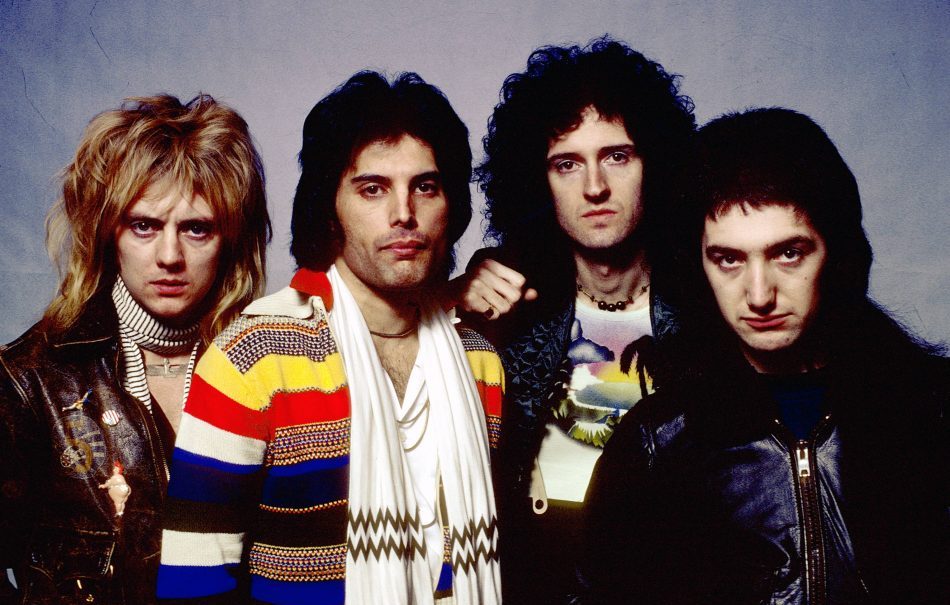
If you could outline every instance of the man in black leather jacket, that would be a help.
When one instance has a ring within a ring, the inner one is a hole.
[[[57,295],[38,324],[0,350],[0,569],[4,570],[1,602],[37,605],[91,603],[139,605],[153,603],[161,540],[161,517],[175,432],[196,357],[205,343],[263,290],[264,253],[269,234],[262,166],[243,118],[205,94],[184,105],[172,96],[128,99],[120,108],[100,114],[89,123],[74,159],[64,172],[62,197],[50,214],[47,242],[64,276]],[[16,588],[6,583],[11,572]]]
[[[574,589],[574,561],[581,538],[580,510],[593,467],[620,416],[653,388],[653,343],[674,331],[670,302],[664,297],[665,211],[676,203],[674,187],[694,129],[691,100],[678,92],[679,78],[624,44],[604,37],[584,47],[543,47],[532,52],[525,71],[507,77],[484,142],[486,158],[477,173],[486,198],[489,235],[500,245],[476,255],[463,281],[468,287],[461,304],[466,310],[501,318],[482,328],[493,335],[506,367],[507,385],[501,452],[505,474],[497,489],[500,512],[503,581],[506,603],[565,603]]]
[[[584,603],[693,604],[916,604],[948,602],[948,452],[946,407],[950,397],[950,367],[937,348],[915,339],[866,296],[872,252],[861,225],[861,206],[855,178],[823,130],[807,117],[786,109],[762,109],[719,117],[700,130],[697,192],[686,242],[683,286],[698,294],[695,307],[683,309],[672,371],[676,377],[624,418],[601,458],[588,496],[588,530],[593,545],[582,568],[590,590]]]

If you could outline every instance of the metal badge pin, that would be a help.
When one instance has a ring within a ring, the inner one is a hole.
[[[121,421],[121,416],[114,409],[110,409],[103,412],[101,418],[103,423],[108,426],[112,427],[117,425]]]
[[[72,404],[68,406],[62,408],[62,411],[71,411],[75,410],[82,411],[84,403],[87,401],[92,392],[91,387],[82,397],[78,399]]]

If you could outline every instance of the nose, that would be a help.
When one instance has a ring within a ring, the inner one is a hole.
[[[610,195],[610,190],[603,169],[599,163],[592,163],[591,167],[586,173],[584,195],[587,200],[594,203],[606,201]]]
[[[157,265],[167,268],[180,268],[184,263],[184,257],[182,245],[177,232],[162,231],[159,237],[157,253]]]
[[[763,262],[750,262],[747,272],[746,297],[748,307],[751,311],[762,314],[767,314],[773,310],[776,302],[776,289],[774,279],[770,270]]]
[[[409,191],[401,191],[394,196],[390,204],[390,226],[397,226],[410,227],[414,226],[415,220],[414,216],[415,206],[413,198]]]

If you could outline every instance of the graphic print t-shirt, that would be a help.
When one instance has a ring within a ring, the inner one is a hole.
[[[548,424],[538,460],[548,499],[575,502],[583,501],[594,466],[613,430],[624,414],[646,394],[653,391],[652,379],[648,371],[653,345],[649,307],[627,312],[608,312],[578,304],[572,329],[568,355],[571,368],[569,384],[563,385],[564,394],[554,406],[555,423]]]

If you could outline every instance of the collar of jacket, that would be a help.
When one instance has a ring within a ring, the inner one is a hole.
[[[298,291],[311,296],[316,296],[321,298],[327,311],[331,311],[333,304],[333,294],[331,286],[326,273],[303,268],[298,270],[290,282],[290,287]]]
[[[104,290],[93,296],[87,304],[83,312],[73,325],[63,332],[58,334],[46,334],[47,342],[53,350],[63,350],[77,346],[109,346],[117,343],[118,337],[118,319],[115,308],[108,291]]]

